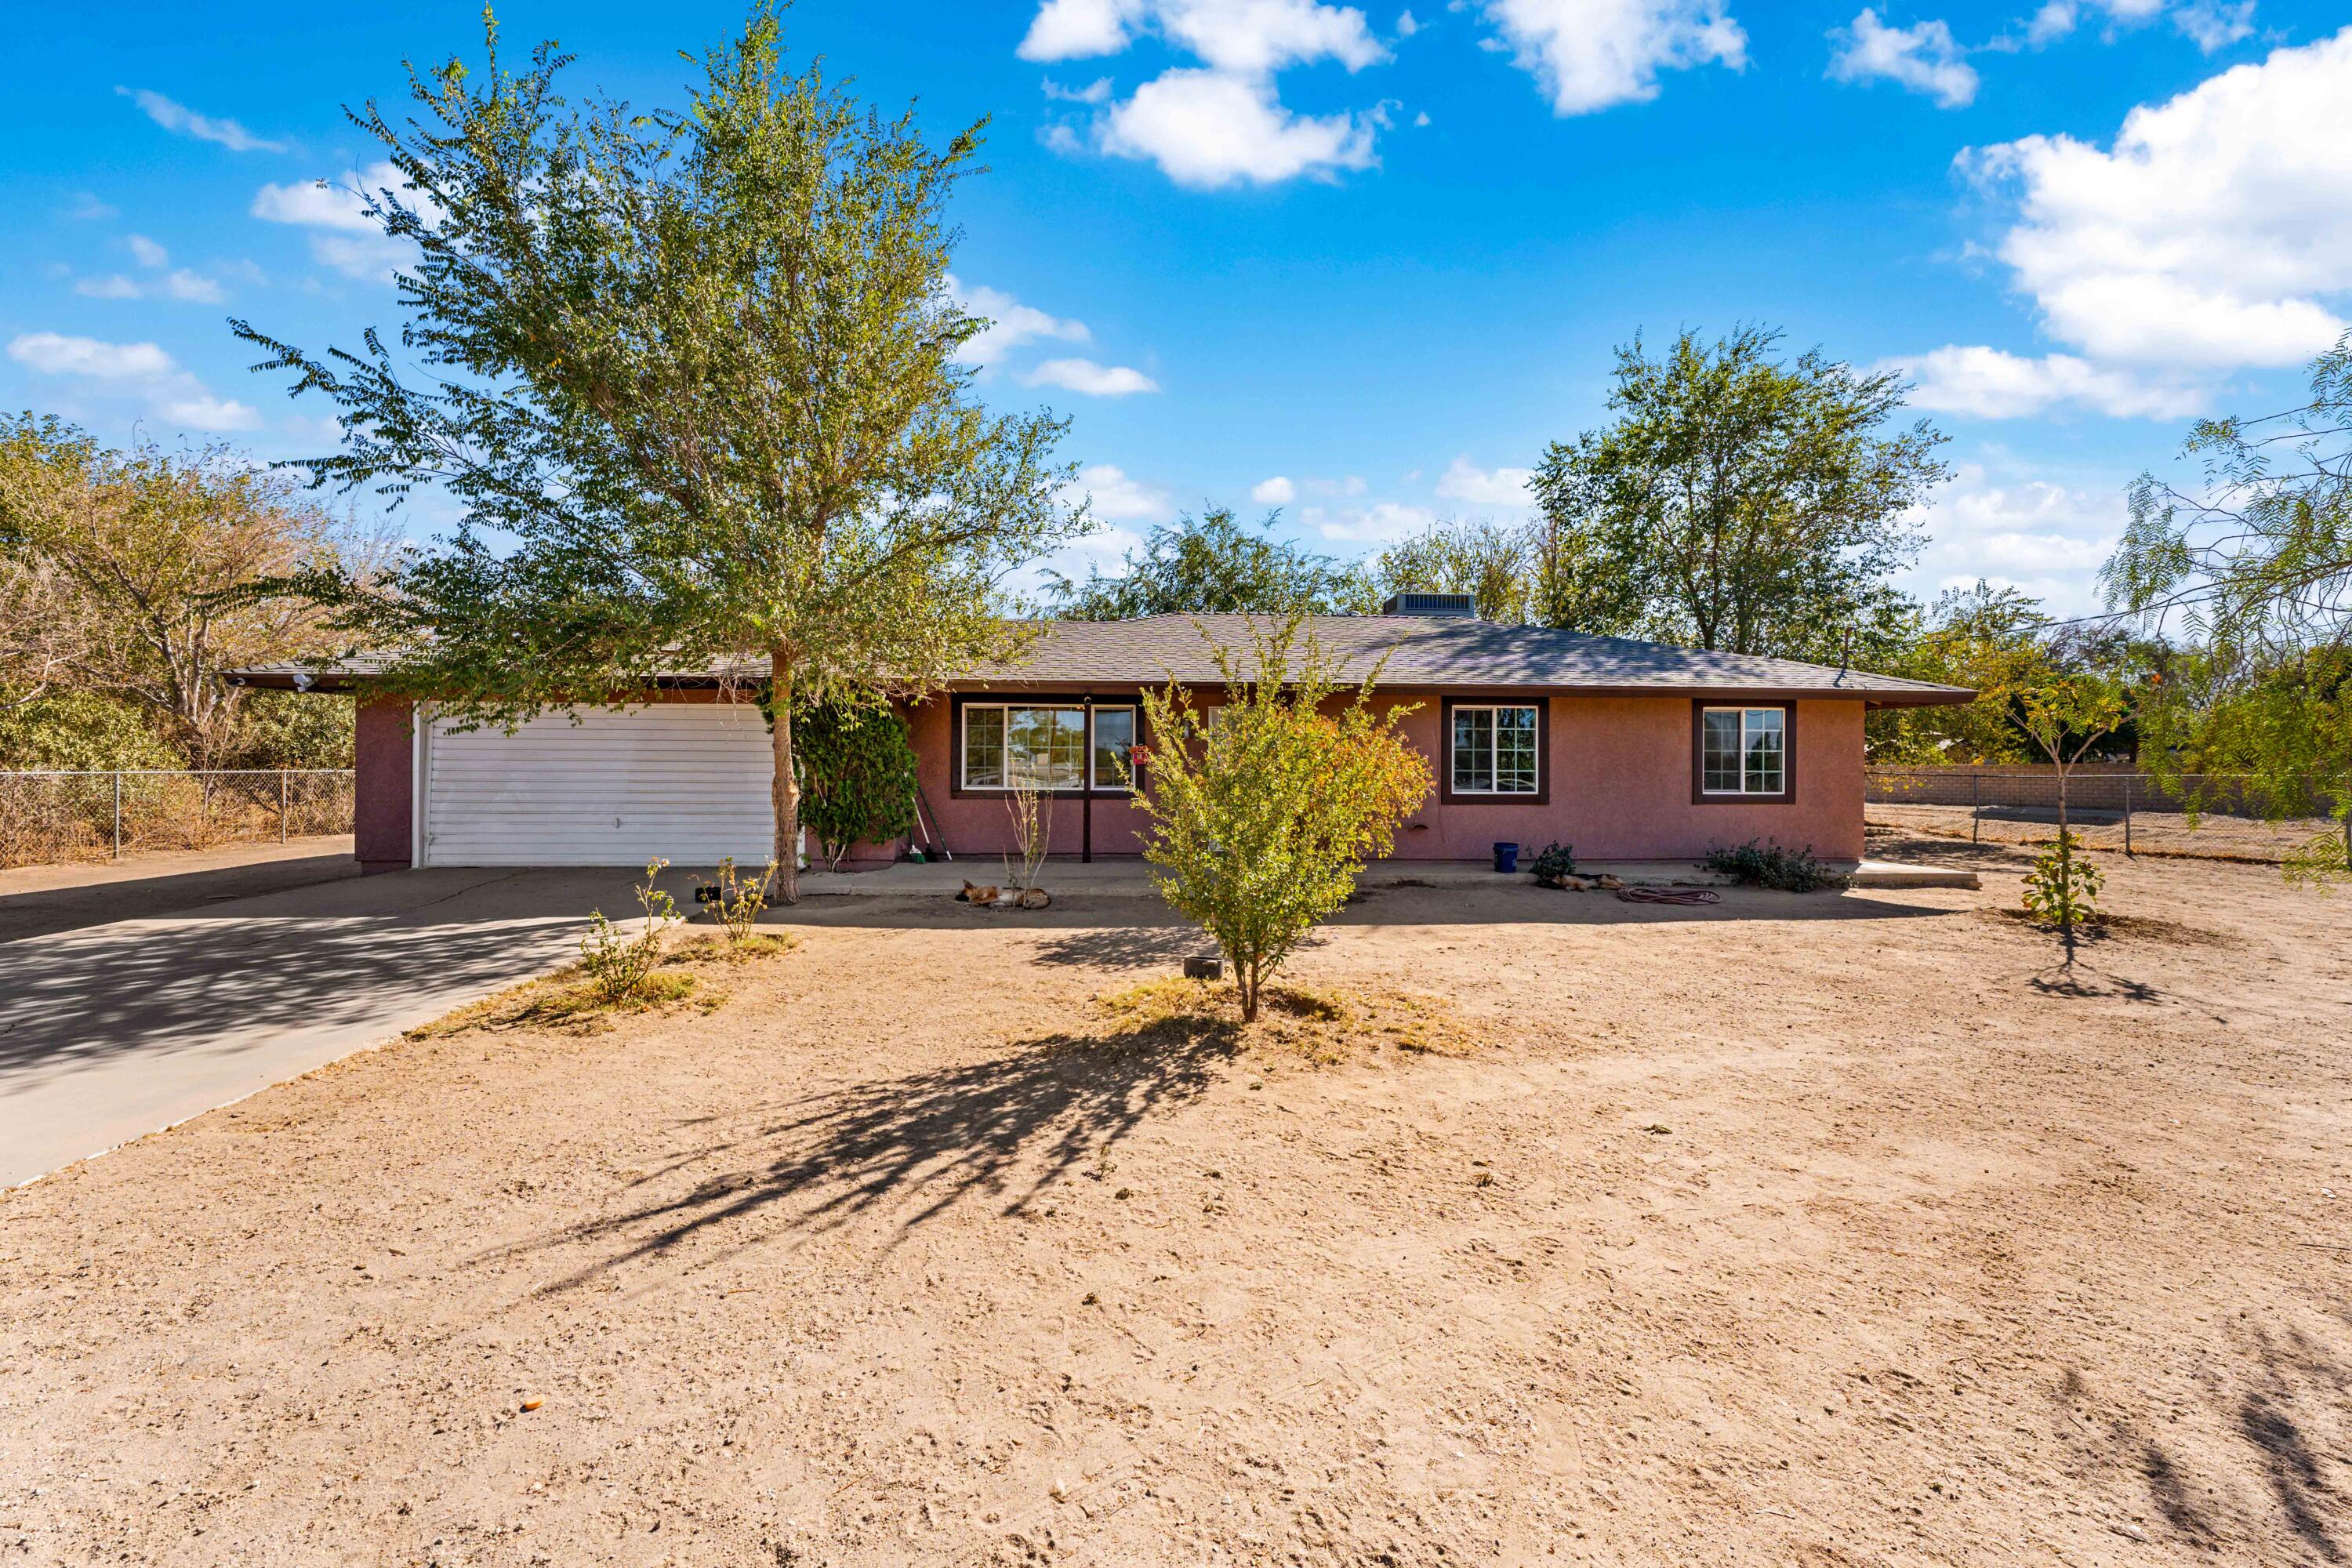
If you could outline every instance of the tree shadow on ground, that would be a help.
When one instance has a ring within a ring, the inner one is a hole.
[[[2326,1445],[2306,1430],[2305,1408],[2340,1409],[2352,1383],[2352,1373],[2297,1331],[2276,1336],[2256,1329],[2251,1352],[2252,1375],[2239,1390],[2217,1389],[2226,1428],[2248,1446],[2254,1468],[2268,1489],[2277,1513],[2273,1519],[2244,1516],[2236,1489],[2193,1476],[2164,1446],[2121,1415],[2104,1422],[2104,1436],[2088,1440],[2101,1461],[2137,1473],[2157,1513],[2181,1541],[2205,1552],[2219,1552],[2234,1537],[2251,1537],[2255,1544],[2281,1525],[2316,1560],[2340,1563],[2347,1553],[2340,1537],[2351,1499],[2329,1484],[2319,1463]],[[2089,1403],[2090,1394],[2078,1373],[2069,1371],[2057,1390],[2062,1406]]]
[[[791,1229],[821,1234],[905,1199],[920,1200],[898,1223],[901,1237],[969,1196],[1002,1198],[1005,1215],[1024,1215],[1045,1190],[1090,1161],[1097,1165],[1147,1118],[1197,1100],[1240,1047],[1236,1026],[1207,1016],[1181,1016],[1140,1027],[1057,1033],[1023,1042],[1007,1054],[850,1086],[787,1103],[749,1132],[698,1146],[630,1185],[640,1194],[687,1168],[721,1160],[735,1166],[680,1194],[641,1202],[510,1250],[542,1250],[582,1245],[614,1248],[543,1289],[572,1289],[628,1262],[663,1254],[695,1237],[773,1212]]]

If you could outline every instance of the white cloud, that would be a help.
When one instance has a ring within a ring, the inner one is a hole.
[[[1400,12],[1394,26],[1394,31],[1400,38],[1414,37],[1422,26],[1410,10],[1406,9]]]
[[[2077,25],[2078,14],[2074,0],[2046,0],[2026,26],[2025,43],[2032,47],[2038,47],[2070,34]]]
[[[83,279],[75,283],[77,292],[86,297],[110,300],[132,300],[162,297],[184,302],[221,304],[226,297],[216,280],[181,268],[173,270],[157,283],[144,285],[121,274]],[[156,247],[157,258],[149,265],[161,266],[161,247]]]
[[[169,353],[152,342],[118,343],[46,331],[18,335],[7,344],[7,357],[38,373],[90,382],[105,392],[140,397],[162,417],[176,425],[205,431],[249,429],[260,422],[256,410],[240,403],[215,398],[196,377],[182,369]]]
[[[1996,248],[2054,337],[2103,362],[2215,368],[2295,363],[2327,347],[2346,326],[2336,307],[2352,288],[2352,26],[2333,37],[2226,71],[2165,102],[2132,109],[2108,150],[2064,135],[2038,135],[1961,153],[1958,166],[1982,186],[2014,200],[2016,221]]]
[[[1170,69],[1108,110],[1097,127],[1097,146],[1114,155],[1150,161],[1179,184],[1210,190],[1238,184],[1271,184],[1303,175],[1329,179],[1340,171],[1368,168],[1375,163],[1374,132],[1388,121],[1384,109],[1318,117],[1294,114],[1280,102],[1269,80],[1215,70]]]
[[[1329,540],[1382,543],[1427,529],[1437,521],[1436,514],[1426,508],[1383,500],[1368,507],[1331,509],[1311,506],[1301,510],[1300,521]]]
[[[1103,103],[1111,96],[1112,85],[1110,79],[1105,76],[1079,88],[1068,88],[1049,79],[1044,82],[1043,90],[1047,100],[1094,105]]]
[[[2254,0],[2241,0],[2236,4],[2221,4],[2204,0],[2179,7],[2173,14],[2174,26],[2208,55],[2253,34]]]
[[[1532,504],[1529,490],[1533,469],[1506,467],[1489,470],[1477,469],[1465,454],[1454,458],[1434,485],[1437,497],[1486,506],[1523,507]]]
[[[1055,386],[1090,396],[1119,396],[1160,391],[1158,384],[1139,371],[1125,366],[1106,366],[1084,358],[1065,358],[1044,361],[1021,377],[1024,384]]]
[[[101,221],[110,220],[119,216],[119,209],[102,200],[92,193],[79,192],[75,194],[66,211],[65,216],[75,221]]]
[[[436,205],[408,187],[404,175],[388,161],[379,161],[362,169],[347,171],[337,179],[263,184],[248,210],[257,218],[310,228],[310,249],[317,261],[362,280],[389,281],[396,268],[415,259],[414,246],[384,235],[379,223],[366,215],[363,193],[386,189],[419,208],[428,223],[438,216]]]
[[[2023,356],[1985,346],[1946,345],[1925,354],[1890,361],[1885,367],[1899,371],[1916,384],[1908,401],[1920,408],[1982,419],[2007,419],[2042,413],[2062,404],[2073,403],[2115,417],[2176,418],[2199,412],[2207,401],[2201,389],[2177,381],[2151,380],[2136,372],[2098,366],[2072,355]]]
[[[8,345],[9,358],[44,374],[68,375],[104,382],[144,382],[172,374],[177,369],[176,362],[160,346],[151,342],[120,344],[46,331],[16,336]]]
[[[1304,175],[1323,178],[1374,164],[1374,134],[1389,123],[1387,104],[1323,116],[1297,115],[1281,102],[1274,79],[1283,68],[1330,59],[1353,73],[1391,58],[1359,9],[1311,0],[1045,0],[1018,51],[1026,59],[1054,61],[1117,54],[1149,32],[1202,64],[1167,69],[1123,100],[1110,101],[1108,80],[1075,91],[1048,83],[1048,97],[1102,105],[1083,134],[1071,123],[1051,125],[1043,133],[1048,147],[1066,153],[1089,146],[1107,154],[1153,162],[1178,183],[1200,188],[1278,182]]]
[[[1832,79],[1859,82],[1882,78],[1933,98],[1942,108],[1960,108],[1972,101],[1979,83],[1976,70],[1966,62],[1948,26],[1940,19],[1923,20],[1907,27],[1888,26],[1873,9],[1864,8],[1850,26],[1831,35],[1841,43],[1827,73]]]
[[[1926,532],[1929,542],[1906,586],[1926,595],[1947,587],[1968,587],[1980,577],[2033,594],[2058,616],[2089,613],[2100,605],[2095,574],[2112,552],[2126,519],[2121,487],[2103,495],[2039,479],[1997,481],[1981,464],[1963,463],[1945,488],[1910,513],[1907,520]]]
[[[234,119],[215,119],[193,110],[162,94],[150,90],[116,87],[118,95],[131,98],[152,121],[168,132],[214,142],[236,152],[260,152],[281,153],[288,149],[285,143],[256,137]]]
[[[127,237],[125,244],[138,263],[149,268],[160,268],[167,265],[169,258],[165,247],[145,236],[132,234]]]
[[[1172,500],[1165,491],[1133,479],[1116,465],[1101,464],[1081,468],[1070,490],[1076,495],[1088,500],[1093,516],[1105,522],[1159,521],[1173,515]]]
[[[1045,0],[1017,52],[1024,60],[1053,61],[1104,56],[1123,51],[1138,34],[1150,30],[1216,68],[1237,73],[1269,73],[1291,65],[1332,58],[1352,72],[1388,58],[1386,49],[1372,37],[1360,10],[1307,0]]]
[[[1518,67],[1535,77],[1559,116],[1581,114],[1657,96],[1659,72],[1717,63],[1736,70],[1745,66],[1746,35],[1720,0],[1486,0],[1484,12]]]
[[[1253,500],[1262,505],[1279,506],[1291,504],[1297,499],[1297,489],[1296,484],[1287,477],[1276,475],[1261,481],[1252,488],[1250,494]]]
[[[988,319],[992,324],[964,343],[958,355],[961,362],[981,369],[994,365],[1011,350],[1040,338],[1076,342],[1091,342],[1090,332],[1082,321],[1056,318],[1026,304],[1006,292],[982,285],[966,286],[951,274],[945,279],[949,296],[965,312]]]

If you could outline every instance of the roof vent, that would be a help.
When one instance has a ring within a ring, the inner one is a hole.
[[[1466,594],[1423,592],[1403,592],[1392,595],[1383,604],[1382,614],[1391,616],[1476,618],[1474,596]]]

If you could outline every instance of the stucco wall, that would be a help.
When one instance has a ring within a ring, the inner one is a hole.
[[[355,746],[355,857],[364,871],[404,869],[410,866],[413,850],[413,789],[412,704],[404,700],[361,700],[356,709]]]
[[[1831,858],[1859,858],[1863,844],[1863,705],[1847,700],[1799,702],[1794,737],[1796,798],[1791,804],[1694,803],[1691,797],[1692,704],[1687,697],[1647,699],[1551,698],[1546,805],[1444,803],[1434,789],[1397,834],[1396,858],[1485,859],[1496,840],[1516,840],[1531,851],[1558,837],[1588,860],[1696,858],[1712,845],[1764,837]],[[996,856],[1012,845],[1009,820],[1001,796],[953,795],[950,703],[940,698],[908,710],[931,826],[958,855]],[[1093,848],[1098,857],[1139,854],[1142,813],[1127,801],[1097,799],[1093,804]],[[1442,761],[1440,693],[1390,689],[1381,701],[1421,704],[1402,723],[1408,740],[1437,768]],[[1068,796],[1054,801],[1051,843],[1055,854],[1077,854],[1081,840],[1082,802]]]

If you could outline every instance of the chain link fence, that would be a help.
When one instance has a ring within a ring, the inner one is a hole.
[[[0,868],[107,859],[143,851],[206,848],[226,844],[284,842],[299,837],[351,833],[354,811],[354,774],[351,770],[126,771],[114,772],[0,772]]]
[[[2068,826],[2091,847],[2129,853],[2277,863],[2321,833],[2344,831],[2327,814],[2333,803],[2323,795],[2308,804],[2315,815],[2272,820],[2253,780],[2236,775],[2186,775],[2168,788],[2137,772],[2103,769],[2071,773],[2066,791]],[[1866,824],[1981,842],[2034,846],[2055,841],[2059,783],[2053,772],[1961,768],[1873,768],[1866,770]]]

